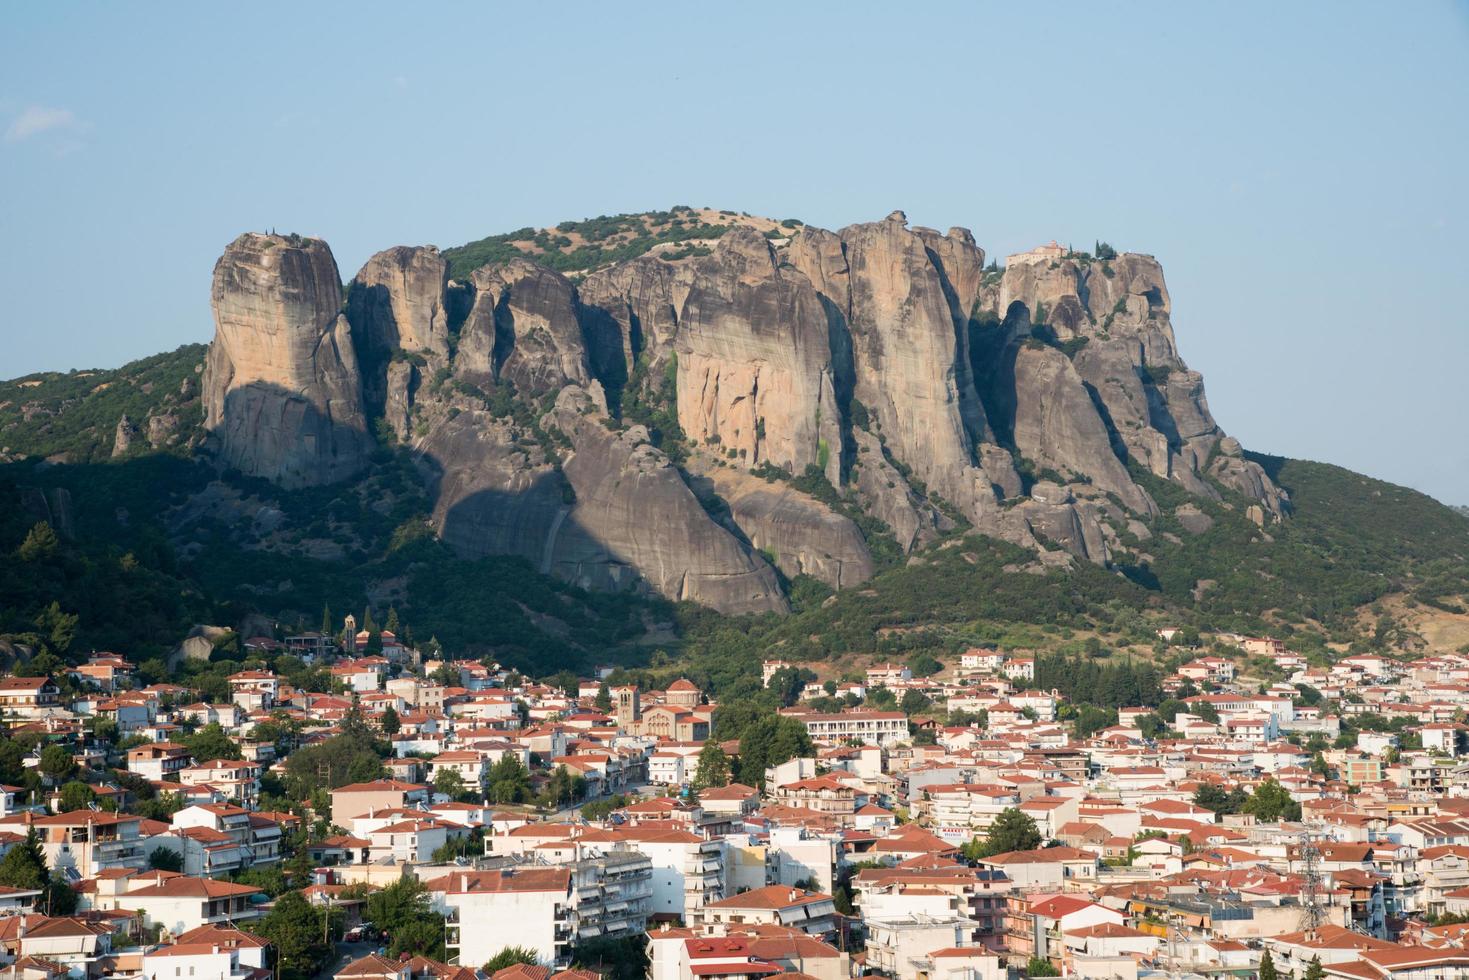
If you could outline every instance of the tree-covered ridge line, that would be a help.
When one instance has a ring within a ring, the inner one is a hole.
[[[118,422],[125,415],[136,425],[143,425],[151,415],[168,414],[176,418],[177,445],[182,452],[203,421],[198,377],[208,345],[190,344],[110,369],[73,370],[69,372],[41,372],[0,382],[0,462],[29,456],[62,457],[68,462],[83,463],[104,460],[112,456]],[[135,453],[149,450],[146,431],[136,441]]]
[[[717,211],[678,205],[668,210],[600,216],[579,221],[565,221],[552,228],[535,229],[528,227],[478,240],[443,250],[452,277],[463,280],[477,267],[524,257],[563,273],[576,273],[638,257],[662,245],[715,240],[737,225],[750,225],[772,237],[788,234],[803,224],[795,218],[777,222],[731,211]],[[670,261],[707,253],[707,246],[696,245],[662,252]]]

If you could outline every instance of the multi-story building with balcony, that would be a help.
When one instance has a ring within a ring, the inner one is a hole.
[[[191,758],[188,748],[177,743],[162,741],[136,747],[127,751],[127,767],[129,771],[151,781],[157,782],[178,777],[178,773],[189,766]]]
[[[833,896],[785,885],[767,885],[707,904],[690,920],[707,928],[759,925],[770,925],[798,929],[810,935],[821,937],[835,935],[836,913]]]
[[[269,711],[276,705],[278,693],[278,679],[271,671],[251,670],[239,672],[228,677],[233,702],[248,712]]]
[[[971,920],[975,925],[963,938],[963,945],[981,946],[991,950],[1003,950],[1007,923],[1007,898],[1014,884],[1002,872],[955,866],[936,868],[863,868],[854,883],[860,894],[863,913],[866,918],[900,918],[913,915],[946,916],[955,915]]]
[[[802,722],[813,740],[828,743],[851,742],[884,746],[910,740],[907,716],[900,711],[868,711],[841,712],[833,714],[799,711],[782,712]]]
[[[969,783],[939,783],[924,787],[924,795],[920,802],[920,811],[926,814],[930,826],[939,836],[956,843],[968,840],[977,834],[983,834],[1004,809],[1018,806],[1021,802],[1018,790],[1010,786]]]
[[[229,804],[198,804],[179,811],[172,817],[179,849],[184,859],[184,872],[193,875],[211,876],[280,862],[282,830],[274,821]]]
[[[961,915],[954,914],[940,915],[910,914],[883,918],[865,917],[868,934],[866,944],[867,968],[895,980],[917,980],[921,973],[927,975],[927,959],[936,950],[960,948],[964,945],[963,937],[973,931],[974,923]]]
[[[850,825],[856,810],[867,802],[867,793],[858,794],[854,787],[827,775],[792,781],[776,786],[772,795],[777,802],[785,805],[836,816],[846,825]]]
[[[258,801],[262,766],[256,762],[220,759],[216,759],[177,770],[179,781],[183,786],[196,786],[207,785],[218,789],[223,796],[236,801],[247,808],[254,808]]]
[[[117,896],[112,907],[140,911],[148,924],[161,927],[173,936],[206,925],[234,925],[260,916],[264,912],[251,899],[261,894],[256,887],[211,879],[158,873],[154,875],[139,875],[132,879],[126,892]]]
[[[577,941],[624,938],[643,935],[647,928],[647,921],[652,899],[652,860],[639,851],[619,848],[572,863]]]
[[[120,868],[144,868],[148,861],[140,831],[142,818],[89,809],[83,809],[29,819],[31,814],[20,814],[2,827],[24,835],[27,823],[36,830],[49,865],[74,881],[93,877],[105,870]]]
[[[0,717],[31,719],[42,717],[60,708],[59,687],[48,677],[26,678],[9,677],[0,679]]]
[[[568,965],[577,935],[576,897],[571,867],[523,867],[484,871],[455,871],[446,876],[425,882],[434,908],[446,916],[446,947],[452,959],[463,964],[482,964],[507,947],[516,946],[534,950],[540,963],[558,968]]]

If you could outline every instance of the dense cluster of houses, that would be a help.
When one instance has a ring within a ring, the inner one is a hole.
[[[1277,971],[1361,979],[1468,978],[1469,775],[1463,714],[1469,659],[1453,652],[1409,660],[1357,655],[1315,666],[1268,638],[1231,637],[1170,675],[1172,718],[1144,705],[1119,709],[1116,723],[1078,737],[1061,694],[1035,689],[1035,659],[988,649],[969,650],[923,679],[903,664],[875,663],[859,681],[810,685],[805,699],[915,690],[936,707],[921,718],[864,707],[819,712],[803,701],[784,711],[808,732],[815,750],[767,767],[761,780],[696,785],[717,707],[688,679],[648,692],[595,675],[566,690],[527,681],[490,663],[426,662],[391,636],[364,635],[349,624],[341,652],[305,637],[249,640],[248,650],[307,652],[327,665],[332,691],[303,691],[261,666],[229,676],[230,701],[210,704],[179,684],[140,686],[126,658],[102,653],[71,670],[68,697],[51,677],[0,679],[0,714],[9,730],[69,748],[83,773],[112,762],[178,801],[168,821],[129,815],[130,790],[96,779],[97,804],[66,811],[59,791],[0,787],[0,854],[32,838],[78,896],[76,914],[48,916],[43,890],[0,888],[0,965],[31,977],[264,978],[270,951],[247,928],[271,903],[235,873],[281,863],[302,820],[325,819],[332,831],[301,843],[314,870],[306,898],[361,914],[343,892],[417,877],[446,923],[447,963],[370,954],[337,970],[340,978],[477,980],[481,966],[510,946],[531,950],[538,962],[505,968],[496,980],[590,980],[572,967],[579,946],[593,940],[646,938],[651,979],[886,976],[899,980],[996,980],[1028,970],[1091,977],[1254,976],[1267,958]],[[350,714],[380,725],[392,751],[379,778],[335,786],[327,813],[262,810],[261,779],[284,752],[333,736]],[[583,799],[536,808],[495,797],[507,758],[535,790],[561,771],[578,776]],[[187,733],[216,723],[239,748],[240,759],[193,759]],[[1244,663],[1265,655],[1287,675],[1276,683],[1241,682]],[[1024,848],[1003,850],[986,844],[1016,823],[1035,830]],[[256,737],[260,724],[298,721],[294,744]],[[99,744],[89,719],[108,719],[126,751]],[[577,805],[618,796],[590,818]],[[767,660],[764,681],[795,665]],[[738,741],[719,746],[737,760]]]

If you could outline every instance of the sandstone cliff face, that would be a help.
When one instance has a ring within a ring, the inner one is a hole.
[[[289,487],[329,483],[353,474],[365,463],[372,444],[367,434],[361,391],[362,381],[346,318],[340,315],[341,283],[330,249],[320,240],[248,233],[233,241],[215,266],[212,295],[217,334],[207,357],[204,393],[206,428],[216,440],[222,460],[246,474],[270,479]]]
[[[357,472],[371,447],[370,420],[412,447],[434,494],[437,532],[460,555],[521,555],[541,571],[592,589],[638,589],[734,612],[785,610],[780,583],[764,552],[787,577],[805,573],[841,589],[871,577],[874,563],[861,529],[816,499],[747,472],[765,466],[799,477],[815,465],[844,500],[885,524],[906,552],[963,525],[1039,551],[1043,564],[1120,561],[1119,527],[1142,539],[1158,507],[1128,471],[1133,463],[1204,498],[1227,486],[1254,500],[1248,516],[1261,523],[1285,515],[1288,499],[1213,421],[1198,376],[1177,356],[1163,271],[1150,256],[1023,263],[995,273],[968,230],[913,227],[896,211],[885,220],[832,231],[805,227],[779,247],[748,227],[730,230],[706,257],[670,261],[651,254],[596,270],[578,283],[523,258],[478,268],[467,283],[452,283],[437,249],[397,247],[372,256],[351,284],[343,317],[336,265],[321,241],[246,234],[230,246],[215,271],[216,338],[208,358],[204,395],[207,424],[225,462],[290,486],[340,479]],[[627,406],[681,442],[681,469],[621,412]],[[118,453],[137,440],[142,427],[124,418],[117,429]]]
[[[1099,408],[1117,454],[1199,495],[1218,496],[1205,478],[1206,474],[1258,501],[1270,513],[1279,518],[1288,506],[1287,497],[1258,466],[1243,458],[1235,441],[1227,440],[1209,412],[1200,375],[1188,369],[1179,356],[1170,317],[1171,302],[1160,266],[1153,257],[1128,253],[1108,261],[1087,261],[1069,257],[1050,262],[1019,263],[1007,267],[998,291],[980,301],[992,316],[1004,320],[1018,345],[1037,317],[1044,322],[1033,330],[1073,350],[1074,370]],[[1031,404],[1037,395],[1016,380],[1016,404]],[[1209,463],[1218,453],[1228,462]],[[1096,480],[1098,474],[1072,468]]]
[[[583,335],[574,286],[564,276],[523,259],[501,265],[484,267],[473,273],[474,301],[462,331],[455,372],[480,381],[509,382],[518,391],[540,395],[553,392],[566,384],[584,384],[591,380],[588,345]]]
[[[676,345],[678,356],[677,404],[680,426],[695,444],[712,445],[713,451],[750,468],[767,463],[799,475],[810,464],[825,468],[841,449],[840,416],[833,385],[827,318],[816,291],[801,273],[779,268],[773,251],[763,236],[749,229],[736,229],[723,238],[713,254],[698,264],[695,282],[684,303]]]
[[[449,327],[446,300],[449,267],[436,248],[398,246],[373,255],[355,277],[349,288],[347,312],[359,353],[385,355],[395,350],[420,353],[439,360],[447,359],[449,351]]]
[[[679,315],[693,282],[693,268],[689,265],[672,265],[651,256],[642,256],[591,274],[579,287],[579,295],[585,309],[591,311],[594,319],[603,318],[610,321],[620,342],[624,374],[631,373],[641,358],[646,372],[657,374],[673,351]]]
[[[1014,368],[1017,397],[1014,438],[1021,455],[1043,467],[1052,468],[1071,478],[1080,477],[1115,495],[1133,512],[1151,516],[1157,510],[1152,500],[1134,483],[1111,447],[1108,432],[1068,357],[1054,348],[1027,345],[1017,352]]]
[[[693,467],[695,485],[702,483],[729,506],[729,520],[757,551],[774,558],[775,566],[789,578],[804,573],[838,590],[866,581],[875,572],[871,555],[859,529],[847,518],[831,511],[823,503],[780,482],[770,482],[727,466],[707,465]]]
[[[448,266],[436,248],[398,246],[373,255],[349,285],[346,313],[363,373],[364,402],[369,415],[384,417],[400,441],[409,439],[408,418],[414,395],[425,371],[429,374],[448,363],[450,340],[448,300]]]
[[[961,331],[946,279],[920,236],[909,230],[900,212],[882,222],[848,227],[840,233],[845,246],[851,297],[849,318],[854,364],[854,394],[873,416],[879,432],[893,454],[911,468],[919,480],[970,516],[991,512],[997,502],[991,478],[979,467],[972,446],[990,434],[983,409],[970,380],[967,346],[967,314]]]
[[[589,588],[624,588],[641,579],[656,593],[675,599],[696,601],[730,613],[789,610],[773,569],[709,517],[666,456],[649,442],[646,430],[637,425],[616,433],[605,428],[606,408],[598,385],[587,391],[572,385],[563,389],[548,420],[571,440],[576,448],[564,464],[564,474],[575,495],[575,503],[551,545],[551,572]]]
[[[433,429],[420,448],[432,482],[435,501],[433,518],[441,538],[461,556],[519,555],[544,571],[548,569],[548,540],[552,528],[562,520],[566,507],[561,480],[540,447],[523,443],[513,425],[482,410],[462,410]]]

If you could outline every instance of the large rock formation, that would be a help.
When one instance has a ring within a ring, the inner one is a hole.
[[[985,413],[971,382],[967,343],[968,311],[959,311],[952,287],[923,237],[908,228],[900,211],[881,222],[848,227],[840,233],[847,261],[850,302],[848,317],[854,365],[854,395],[871,415],[878,432],[892,454],[906,464],[919,480],[972,518],[993,512],[997,504],[994,481],[978,463],[974,445],[990,435]],[[954,255],[974,246],[961,240],[953,240]]]
[[[419,353],[438,360],[446,360],[449,353],[449,322],[446,298],[449,268],[437,248],[398,246],[373,255],[355,277],[349,289],[347,312],[359,354],[381,357],[396,350]]]
[[[450,327],[447,264],[436,248],[398,246],[373,255],[348,286],[347,314],[364,378],[364,403],[370,415],[382,415],[400,440],[408,439],[408,420],[416,390],[427,375],[447,365],[450,351]]]
[[[856,585],[870,578],[874,570],[871,554],[862,534],[851,520],[832,511],[819,501],[780,481],[768,481],[730,466],[704,465],[695,467],[695,480],[729,507],[729,520],[757,551],[770,558],[788,578],[804,573],[836,589]]]
[[[335,261],[324,241],[247,233],[230,244],[215,266],[212,293],[216,333],[207,358],[204,397],[206,428],[216,440],[222,461],[248,475],[266,478],[290,487],[329,483],[352,475],[364,465],[371,447],[362,403],[361,377],[347,319],[341,315],[342,288]]]
[[[610,591],[636,590],[704,604],[728,613],[782,611],[788,608],[773,569],[708,516],[676,470],[637,425],[621,431],[610,430],[600,386],[593,381],[589,391],[575,385],[564,386],[542,424],[560,434],[573,448],[561,461],[521,437],[513,424],[482,411],[460,411],[434,429],[423,444],[424,460],[436,473],[434,520],[444,540],[459,553],[471,557],[499,554],[522,555],[539,570],[586,588]]]
[[[1209,415],[1201,378],[1178,357],[1162,270],[1150,256],[1126,254],[1099,261],[1052,247],[991,268],[968,230],[913,227],[896,211],[885,220],[829,231],[805,226],[788,241],[737,225],[706,254],[642,256],[595,270],[578,282],[524,258],[478,267],[465,282],[450,282],[446,259],[433,247],[397,247],[372,256],[352,282],[343,318],[336,266],[321,241],[246,234],[229,247],[215,271],[216,340],[210,351],[204,396],[207,421],[224,462],[287,485],[327,482],[357,472],[372,445],[367,426],[412,448],[433,494],[437,533],[461,555],[521,555],[537,569],[589,588],[642,590],[735,613],[786,609],[776,569],[846,588],[873,575],[869,536],[882,526],[908,552],[964,525],[1041,552],[1043,563],[1135,561],[1122,541],[1144,538],[1157,507],[1139,471],[1176,483],[1200,498],[1243,493],[1251,520],[1281,519],[1289,501]],[[124,453],[141,431],[123,418],[116,443]],[[865,512],[863,529],[822,501]]]
[[[1065,253],[1043,261],[1011,261],[997,289],[980,299],[992,321],[1003,321],[1011,344],[1034,346],[1037,338],[1068,354],[1089,398],[1099,407],[1115,455],[1202,496],[1218,497],[1207,476],[1254,499],[1277,519],[1287,510],[1288,499],[1259,466],[1243,458],[1238,442],[1226,438],[1208,411],[1201,375],[1188,369],[1178,353],[1170,316],[1171,302],[1160,266],[1152,256],[1127,253],[1105,261]],[[1035,405],[1045,392],[1022,384],[1018,357],[1013,400],[1017,406]],[[1063,465],[1116,492],[1116,479],[1061,461]]]
[[[825,469],[838,460],[841,447],[841,411],[836,402],[826,313],[814,288],[800,272],[779,269],[774,251],[764,237],[749,228],[728,232],[711,256],[697,264],[694,284],[685,301],[678,334],[677,408],[681,428],[692,441],[751,468],[767,463],[797,475],[813,464]]]
[[[1151,499],[1134,483],[1110,445],[1108,432],[1068,357],[1055,348],[1027,343],[1016,354],[1014,365],[1016,400],[1014,441],[1022,456],[1043,467],[1057,470],[1070,479],[1082,478],[1117,496],[1126,507],[1137,513],[1151,515],[1157,510]]]
[[[585,385],[591,378],[588,345],[583,334],[575,289],[564,276],[525,260],[514,260],[503,265],[486,266],[473,273],[474,301],[462,330],[454,373],[482,384],[508,384],[521,393],[539,395],[553,393],[566,384]]]
[[[576,449],[564,463],[564,473],[576,501],[551,548],[551,572],[590,588],[620,588],[639,578],[655,592],[671,598],[699,602],[730,613],[785,611],[789,609],[772,568],[711,519],[664,454],[652,445],[645,429],[637,425],[615,432],[605,426],[606,409],[599,386],[594,384],[589,392],[573,385],[563,389],[547,421],[568,437]]]

